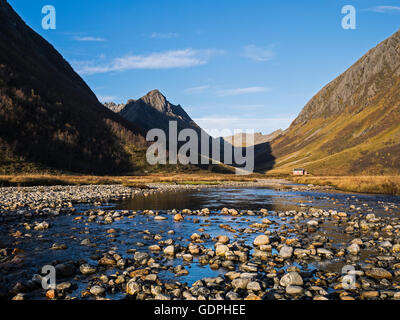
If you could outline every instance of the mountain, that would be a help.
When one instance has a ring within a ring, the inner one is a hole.
[[[279,129],[275,131],[270,134],[265,135],[259,132],[253,134],[247,133],[240,133],[236,134],[233,136],[224,137],[224,140],[229,143],[236,147],[247,146],[247,147],[255,145],[257,145],[265,143],[270,142],[276,138],[277,136],[281,135],[283,131]]]
[[[207,139],[209,147],[209,152],[204,152],[201,148],[201,142],[198,143],[197,156],[200,164],[201,159],[206,159],[209,164],[197,165],[197,167],[211,171],[225,173],[230,173],[234,172],[235,168],[241,168],[242,164],[237,164],[230,158],[225,158],[224,150],[231,149],[233,154],[238,151],[244,152],[243,146],[233,146],[230,142],[220,138],[215,139],[209,135],[193,121],[180,105],[171,104],[161,92],[157,89],[151,91],[141,98],[137,100],[131,99],[124,105],[118,105],[114,103],[104,103],[106,107],[122,116],[128,121],[145,132],[155,128],[161,129],[165,132],[168,140],[169,126],[169,121],[176,121],[178,133],[184,129],[190,128],[196,131],[199,137]],[[271,169],[271,164],[265,165],[266,160],[270,160],[273,164],[273,159],[267,136],[259,137],[257,134],[259,144],[255,148],[255,156],[256,168]],[[218,143],[220,152],[218,159],[213,152],[213,147]],[[178,142],[178,148],[185,144],[185,142]],[[211,159],[217,160],[215,164],[211,164]],[[166,148],[169,149],[169,143]]]
[[[23,21],[5,0],[0,1],[0,172],[7,173],[33,171],[47,168],[87,173],[115,173],[135,170],[135,164],[132,164],[132,150],[144,143],[143,132],[139,129],[102,105],[88,86],[56,50],[56,49],[28,26]]]
[[[144,96],[137,100],[131,99],[125,105],[105,104],[105,106],[118,113],[128,121],[138,127],[143,131],[146,132],[154,128],[158,128],[164,130],[165,132],[169,132],[169,121],[176,121],[178,126],[178,131],[187,128],[192,128],[199,132],[201,129],[189,116],[180,105],[172,105],[159,90],[152,90]]]
[[[276,159],[274,172],[288,172],[295,167],[304,167],[314,174],[328,175],[333,174],[400,174],[400,30],[369,51],[350,68],[326,86],[311,99],[286,131],[272,142],[272,151]]]

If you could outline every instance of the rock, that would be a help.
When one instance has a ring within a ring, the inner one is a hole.
[[[149,275],[145,276],[145,280],[147,281],[151,281],[155,282],[157,279],[157,275],[155,274],[147,274]]]
[[[127,283],[126,288],[126,293],[129,295],[133,295],[138,294],[141,290],[141,285],[134,280],[132,279]]]
[[[173,219],[175,222],[179,222],[184,220],[184,217],[180,214],[179,213],[175,215]]]
[[[167,246],[163,251],[166,255],[173,256],[175,252],[175,249],[173,245],[169,245],[171,246]]]
[[[107,257],[103,257],[98,261],[99,265],[108,266],[112,266],[116,264],[116,261],[113,259]]]
[[[231,280],[233,280],[240,277],[240,273],[238,272],[232,271],[228,271],[230,272],[225,273],[225,277],[226,277]]]
[[[268,218],[264,218],[262,221],[263,224],[272,224],[272,223]]]
[[[259,283],[255,281],[250,281],[247,285],[246,289],[248,290],[257,291],[261,291],[261,287]]]
[[[183,254],[182,257],[184,261],[191,261],[193,260],[193,256],[190,254]]]
[[[215,251],[217,256],[225,256],[225,255],[229,250],[229,249],[226,245],[218,244],[216,247],[216,251]]]
[[[311,227],[317,227],[318,225],[318,221],[314,220],[311,220],[307,222],[307,225]]]
[[[358,255],[360,251],[360,248],[358,244],[354,243],[353,244],[347,247],[347,251],[351,254],[354,255]]]
[[[92,274],[96,272],[96,268],[88,264],[82,264],[80,267],[80,272],[85,275],[87,275]]]
[[[393,253],[397,253],[400,252],[400,244],[395,244],[394,246],[393,244],[392,251]]]
[[[83,239],[80,244],[86,246],[92,245],[91,244],[91,243],[90,239]]]
[[[48,290],[46,293],[46,297],[49,299],[54,299],[56,295],[55,294],[55,290],[51,289],[52,290]]]
[[[377,280],[388,279],[392,279],[392,274],[388,271],[382,268],[373,268],[371,269],[370,269],[365,272],[367,276],[373,278]]]
[[[63,290],[67,291],[71,289],[72,285],[71,282],[61,282],[63,283],[59,283],[56,287],[56,289],[60,291]]]
[[[198,246],[196,245],[189,245],[188,249],[189,249],[190,254],[194,255],[198,255],[200,252],[200,250]]]
[[[90,288],[90,292],[92,295],[99,296],[104,294],[105,290],[103,287],[96,285]]]
[[[297,286],[302,286],[303,284],[303,280],[299,273],[294,271],[286,274],[281,278],[280,283],[281,286],[286,287],[290,285]]]
[[[241,278],[236,278],[238,279],[234,279],[231,284],[234,289],[246,289],[249,282],[249,279]]]
[[[284,259],[288,259],[292,257],[293,253],[293,248],[289,246],[285,246],[287,245],[283,246],[280,250],[279,255]]]
[[[333,256],[333,252],[327,249],[323,248],[317,248],[317,254],[322,255],[328,258]]]
[[[148,260],[149,259],[149,255],[145,252],[141,252],[137,251],[138,252],[135,252],[134,256],[134,260],[140,263],[141,263]]]
[[[161,247],[158,245],[152,245],[148,247],[150,251],[157,252],[161,251]]]
[[[49,228],[49,224],[45,221],[42,222],[37,224],[36,225],[34,228],[34,230],[41,231],[42,231]]]
[[[246,300],[250,300],[248,301],[255,300],[262,300],[261,297],[258,296],[254,294],[249,294],[248,296],[243,299]]]
[[[303,288],[299,286],[292,285],[288,285],[286,288],[286,293],[292,295],[301,295],[303,292]]]
[[[260,235],[256,237],[253,243],[255,245],[253,246],[258,246],[265,245],[269,244],[269,237],[265,235]]]
[[[365,291],[361,293],[361,298],[364,299],[369,299],[379,297],[379,292],[377,291]]]
[[[65,244],[60,244],[54,243],[51,248],[53,250],[65,250],[67,249],[67,245]]]
[[[157,215],[157,216],[154,217],[154,220],[159,221],[167,220],[167,217]]]
[[[193,233],[190,238],[192,241],[197,241],[201,239],[201,236],[199,234],[195,233]]]
[[[171,300],[171,297],[170,296],[159,293],[155,295],[155,299],[158,300]]]
[[[217,237],[218,242],[222,244],[226,244],[229,243],[230,240],[228,236],[224,235],[221,235]]]

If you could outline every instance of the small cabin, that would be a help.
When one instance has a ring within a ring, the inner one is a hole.
[[[293,169],[293,175],[305,175],[309,174],[306,172],[308,171],[302,168],[295,168],[297,169]]]

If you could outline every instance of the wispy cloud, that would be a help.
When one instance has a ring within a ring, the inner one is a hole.
[[[72,38],[77,41],[88,42],[102,42],[106,41],[106,39],[98,37],[84,36],[86,37],[76,36]]]
[[[93,62],[75,62],[74,66],[75,66],[79,74],[86,75],[111,72],[116,71],[123,71],[137,69],[161,69],[184,68],[192,67],[206,64],[213,56],[224,53],[219,50],[208,49],[204,50],[185,49],[183,50],[177,50],[152,53],[145,55],[130,55],[114,59],[109,64],[101,64]]]
[[[371,11],[379,13],[400,13],[400,6],[377,6],[367,9],[367,11]]]
[[[246,94],[252,94],[265,92],[270,91],[270,89],[265,87],[247,87],[245,88],[239,88],[223,90],[218,91],[218,93],[217,94],[222,97],[230,96],[234,96]]]
[[[243,48],[243,55],[248,58],[252,60],[260,62],[267,61],[271,60],[275,55],[275,52],[270,49],[261,48],[254,45],[248,45]]]
[[[106,102],[112,102],[118,99],[118,97],[113,96],[109,96],[97,95],[98,100],[103,103]]]
[[[165,39],[178,38],[180,35],[177,33],[159,33],[155,32],[150,35],[150,38],[155,39]]]
[[[184,92],[186,94],[198,94],[202,93],[206,90],[210,88],[210,86],[206,85],[202,86],[199,86],[185,89]]]

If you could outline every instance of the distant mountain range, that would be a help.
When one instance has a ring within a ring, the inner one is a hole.
[[[284,132],[280,129],[275,131],[270,134],[263,134],[259,132],[253,134],[247,133],[239,133],[233,136],[224,137],[224,140],[229,143],[236,147],[247,147],[260,144],[267,143],[272,141],[277,137],[279,136]]]
[[[326,86],[311,99],[291,125],[284,133],[271,142],[273,154],[276,158],[275,172],[288,172],[295,167],[304,167],[314,174],[322,175],[339,174],[400,174],[400,30],[367,53],[345,72]]]

